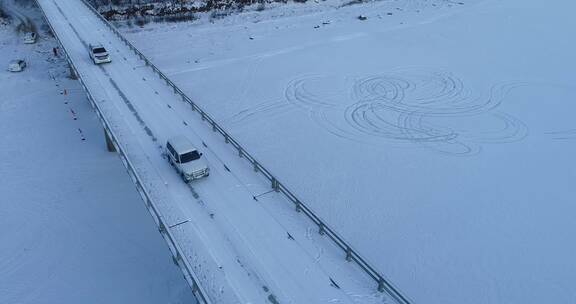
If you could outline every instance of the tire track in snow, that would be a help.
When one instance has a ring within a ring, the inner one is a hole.
[[[151,130],[145,123],[136,110],[131,102],[105,69],[100,64],[99,67],[101,70],[107,77],[109,81],[134,116],[145,131],[152,139],[155,143],[157,141],[157,137],[153,133]],[[70,22],[60,7],[55,1],[52,1],[55,6],[58,10],[74,33],[84,46],[88,49],[88,44],[82,37],[75,28]]]
[[[479,97],[469,90],[461,79],[448,72],[438,70],[410,68],[358,79],[351,84],[344,79],[332,79],[326,76],[313,75],[297,78],[289,83],[284,94],[288,103],[306,111],[313,120],[334,135],[351,140],[372,143],[384,141],[395,144],[420,146],[450,155],[469,155],[479,152],[483,143],[508,143],[522,140],[529,131],[524,123],[511,115],[497,110],[508,92],[524,84],[515,83],[494,85],[488,97]],[[334,89],[342,87],[349,88],[348,92]],[[467,120],[474,121],[475,125],[466,122]]]
[[[226,119],[223,120],[223,124],[224,123],[231,126],[233,125],[237,125],[246,121],[253,118],[257,119],[258,116],[272,117],[290,110],[290,106],[280,99],[279,101],[274,101],[261,103],[249,108],[244,109],[240,111]]]
[[[571,130],[558,131],[550,132],[546,132],[546,134],[552,136],[553,139],[560,140],[576,140],[576,129],[569,129]]]
[[[30,17],[23,13],[18,9],[16,4],[14,0],[5,0],[0,2],[0,9],[3,8],[8,14],[20,23],[16,26],[16,30],[22,32],[33,32],[37,33],[36,26],[32,21]]]

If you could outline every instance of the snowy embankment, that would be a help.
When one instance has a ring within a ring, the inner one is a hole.
[[[289,5],[258,13],[234,15],[211,23],[153,25],[142,28],[122,28],[129,38],[182,88],[229,130],[240,142],[382,271],[417,303],[447,304],[524,303],[575,303],[576,295],[572,287],[576,281],[576,249],[571,234],[576,228],[571,216],[575,211],[576,191],[573,184],[576,177],[576,125],[572,116],[576,112],[574,79],[576,46],[573,39],[575,2],[565,0],[556,2],[511,0],[415,1],[397,0],[329,8],[329,2]],[[365,14],[368,20],[356,19]]]
[[[64,60],[53,56],[52,48],[57,46],[56,41],[41,30],[39,41],[32,45],[23,45],[15,23],[0,25],[0,182],[0,303],[195,303],[190,290],[179,270],[173,263],[170,254],[115,153],[106,152],[102,128],[78,83],[66,77],[68,69]],[[5,70],[8,61],[15,58],[24,58],[29,65],[22,73],[10,73]],[[43,29],[39,11],[19,7],[20,11]]]

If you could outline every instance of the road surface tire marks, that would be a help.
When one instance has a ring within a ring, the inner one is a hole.
[[[152,139],[155,143],[157,141],[157,137],[153,133],[140,116],[130,101],[124,93],[118,86],[114,80],[110,76],[101,64],[99,67],[108,78],[112,86],[114,87],[118,94],[133,114],[136,118],[145,131]],[[73,31],[77,37],[82,43],[88,51],[88,44],[81,36],[76,29],[70,22],[58,4],[54,1],[52,1],[55,6],[66,21],[69,26]]]

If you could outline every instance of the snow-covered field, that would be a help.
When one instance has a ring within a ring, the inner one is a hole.
[[[116,154],[107,152],[105,147],[102,128],[79,85],[76,81],[67,78],[67,67],[63,59],[55,59],[51,49],[58,44],[41,30],[39,42],[33,45],[22,45],[15,21],[9,25],[0,25],[0,213],[0,303],[95,303],[195,303],[192,294],[179,269],[173,264],[171,255]],[[23,73],[9,73],[5,69],[9,60],[20,56],[28,61],[28,67]],[[29,15],[39,12],[20,8]],[[32,19],[39,22],[39,15],[33,15]]]
[[[522,303],[575,303],[576,251],[572,235],[575,228],[576,129],[575,40],[576,19],[572,17],[576,5],[574,1],[500,0],[395,0],[364,3],[337,8],[334,2],[290,4],[261,12],[245,13],[207,22],[205,18],[194,24],[147,25],[143,28],[122,28],[133,42],[268,167],[417,303],[449,304]],[[356,19],[362,13],[368,20]]]

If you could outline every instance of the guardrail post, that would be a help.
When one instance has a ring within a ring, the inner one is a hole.
[[[278,180],[274,177],[272,177],[272,187],[274,191],[279,192],[279,184]]]
[[[74,68],[70,63],[69,65],[69,75],[71,79],[76,80],[78,79],[77,74]]]
[[[110,137],[106,129],[104,129],[104,133],[105,137],[106,145],[108,152],[116,152],[116,149],[113,142]]]
[[[378,282],[378,286],[377,290],[380,292],[384,292],[385,290],[385,286],[384,279],[380,278],[379,278]]]
[[[229,144],[227,143],[231,142],[229,140],[229,138],[226,134],[224,137],[225,137],[225,143]]]
[[[350,262],[352,259],[352,251],[350,247],[348,245],[346,248],[346,261]]]
[[[324,235],[325,233],[325,225],[322,223],[320,223],[319,226],[319,233],[320,235]]]

